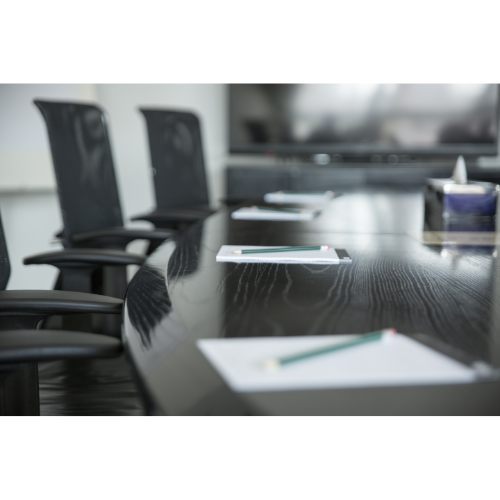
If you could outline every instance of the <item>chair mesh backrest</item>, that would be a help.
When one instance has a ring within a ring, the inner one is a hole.
[[[123,221],[107,128],[107,118],[104,112],[96,106],[73,103],[38,101],[34,100],[46,122],[57,183],[64,227],[64,234],[66,241],[75,233],[123,225]]]
[[[0,216],[0,290],[5,290],[10,276],[10,265],[6,242],[2,224],[1,215]]]
[[[184,205],[208,205],[209,202],[202,146],[200,126],[198,118],[192,113],[155,109],[146,109],[140,109],[146,120],[148,132],[152,167],[156,170],[154,178],[157,208],[165,208]]]

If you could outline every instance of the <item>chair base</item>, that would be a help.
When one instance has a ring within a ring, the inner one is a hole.
[[[24,364],[3,365],[0,374],[0,415],[5,416],[37,416],[40,414],[39,401],[38,376],[38,367],[37,363],[22,363]]]

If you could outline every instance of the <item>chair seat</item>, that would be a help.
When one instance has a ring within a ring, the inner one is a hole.
[[[65,267],[73,268],[80,267],[99,267],[104,265],[111,266],[136,265],[142,265],[145,259],[144,255],[121,251],[105,249],[69,249],[47,252],[24,258],[23,263],[26,265],[37,264],[39,265],[44,264],[53,265],[60,268]]]

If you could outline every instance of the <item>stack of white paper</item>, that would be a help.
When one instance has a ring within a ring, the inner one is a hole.
[[[323,203],[327,203],[333,199],[335,195],[332,191],[326,191],[322,192],[312,191],[301,192],[295,191],[279,191],[277,192],[268,193],[264,195],[264,200],[269,203],[303,203],[308,204]]]
[[[296,263],[319,264],[339,264],[340,260],[334,248],[323,250],[289,251],[282,252],[239,254],[235,253],[236,250],[264,249],[281,248],[284,247],[262,246],[245,246],[223,245],[220,249],[216,257],[216,262],[249,262],[282,263]],[[350,259],[343,259],[342,262],[351,263]]]
[[[320,212],[319,210],[309,209],[269,209],[262,207],[243,207],[233,212],[230,216],[234,219],[249,220],[261,220],[284,221],[306,221],[314,219]]]
[[[238,392],[293,390],[353,387],[386,386],[469,383],[482,378],[475,368],[461,363],[402,334],[398,334],[390,342],[376,341],[290,363],[274,370],[266,369],[262,363],[268,359],[287,356],[352,340],[356,335],[315,336],[307,337],[278,337],[231,339],[210,339],[198,340],[197,345],[207,359],[231,388]]]

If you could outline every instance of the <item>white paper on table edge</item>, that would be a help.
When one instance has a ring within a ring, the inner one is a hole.
[[[320,381],[312,379],[304,381],[276,380],[274,385],[260,379],[235,380],[231,370],[218,364],[217,353],[213,358],[213,347],[218,345],[222,347],[221,342],[239,343],[251,341],[252,343],[264,339],[264,344],[277,339],[273,337],[233,339],[202,339],[197,341],[197,346],[210,364],[232,389],[238,392],[269,392],[295,390],[333,389],[363,387],[380,387],[471,383],[477,381],[477,372],[473,369],[448,356],[400,333],[400,338],[404,337],[414,345],[420,353],[426,353],[455,370],[447,374],[433,372],[428,374],[418,374],[415,381],[415,374],[405,374],[397,380],[393,379],[384,381],[379,379],[371,382],[366,382],[367,374],[363,374],[357,379],[364,378],[364,382],[357,381],[352,378],[348,381]],[[302,339],[314,340],[314,337],[281,337],[288,339],[295,339],[296,342]],[[274,354],[263,354],[259,358],[269,357]],[[316,339],[326,340],[326,337],[321,336]],[[263,373],[257,373],[262,377]]]

